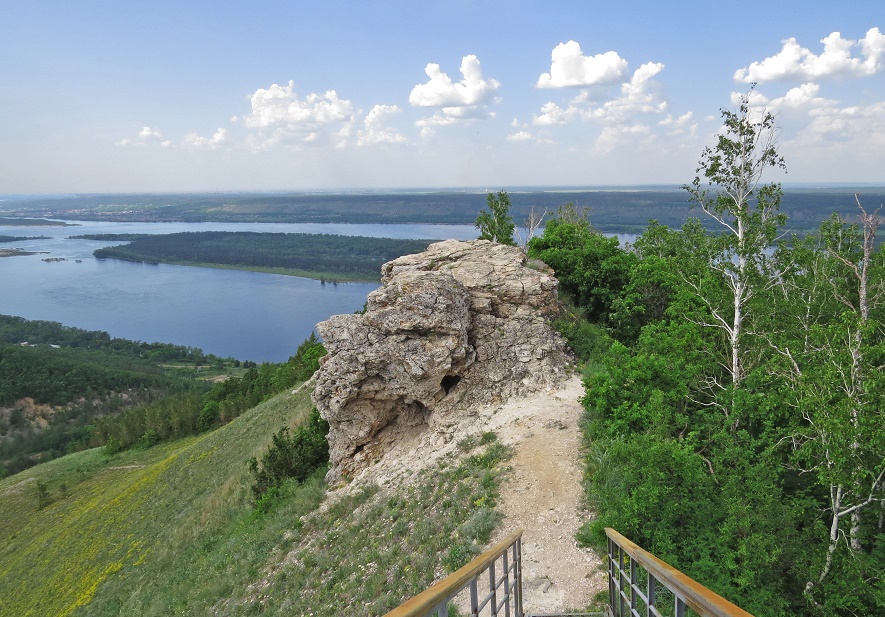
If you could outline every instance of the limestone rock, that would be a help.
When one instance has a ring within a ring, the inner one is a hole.
[[[382,286],[368,296],[366,313],[359,315],[337,315],[316,326],[330,354],[323,358],[312,397],[320,413],[329,423],[331,469],[327,477],[330,482],[353,475],[382,457],[392,444],[413,432],[431,429],[446,431],[474,406],[500,402],[508,398],[558,386],[563,381],[570,358],[564,341],[546,322],[558,311],[557,282],[550,272],[528,268],[521,250],[481,240],[466,242],[450,240],[430,245],[425,252],[396,259],[382,266]]]

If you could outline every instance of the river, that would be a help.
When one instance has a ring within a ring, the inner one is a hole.
[[[0,248],[19,248],[46,254],[0,258],[0,313],[32,319],[56,321],[69,326],[108,332],[111,336],[150,342],[164,342],[201,348],[208,353],[245,360],[277,362],[287,360],[318,323],[332,315],[360,310],[376,283],[325,284],[311,279],[263,273],[160,264],[152,265],[93,258],[93,250],[120,242],[77,240],[68,238],[73,235],[107,233],[173,233],[185,231],[254,231],[300,233],[326,233],[380,237],[428,239],[475,239],[477,230],[471,225],[410,225],[211,223],[124,223],[71,221],[76,227],[25,227],[0,225],[0,235],[21,236],[48,236],[48,239],[21,241],[0,244]],[[47,257],[65,261],[44,262]]]

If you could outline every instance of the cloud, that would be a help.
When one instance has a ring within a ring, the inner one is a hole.
[[[820,41],[825,46],[821,55],[816,55],[806,48],[801,47],[794,37],[782,41],[782,50],[777,54],[760,61],[751,63],[749,67],[738,69],[734,74],[735,81],[746,83],[797,80],[804,81],[843,77],[864,77],[876,74],[885,68],[885,36],[875,27],[868,30],[864,38],[857,41],[843,39],[839,32],[834,32]],[[859,47],[863,60],[858,57],[852,57],[853,47]]]
[[[674,118],[670,113],[662,120],[658,122],[658,126],[664,128],[668,136],[695,136],[699,124],[694,119],[693,112],[689,111],[681,116]]]
[[[532,134],[527,131],[523,130],[507,136],[507,140],[513,142],[518,142],[531,140],[533,138]]]
[[[144,146],[150,143],[157,143],[162,147],[166,148],[171,146],[172,142],[164,137],[159,131],[148,126],[143,126],[135,139],[125,138],[118,142],[118,145],[125,146]]]
[[[222,146],[227,141],[227,130],[223,128],[218,128],[211,138],[206,138],[201,136],[196,133],[190,133],[184,136],[182,145],[187,148],[201,150],[215,150]]]
[[[406,138],[399,134],[395,129],[383,125],[384,117],[393,114],[400,113],[401,109],[396,105],[375,105],[366,116],[364,122],[364,129],[359,132],[357,141],[357,145],[361,146],[382,143],[403,143],[407,141]]]
[[[430,80],[426,83],[415,85],[409,96],[409,103],[414,106],[423,107],[450,107],[479,105],[489,102],[500,85],[498,81],[494,79],[486,80],[483,76],[480,63],[475,55],[468,55],[463,57],[460,68],[463,79],[455,84],[448,75],[441,72],[439,64],[431,63],[426,66],[425,71]]]
[[[571,40],[566,43],[561,43],[554,48],[551,55],[552,59],[550,72],[541,74],[536,84],[538,88],[555,88],[613,84],[621,82],[628,69],[628,63],[615,52],[611,51],[593,56],[584,56],[579,43]]]
[[[609,126],[604,128],[597,139],[594,145],[595,152],[599,154],[604,154],[610,152],[620,144],[638,137],[645,136],[651,137],[650,127],[646,125],[639,124],[628,126]]]
[[[653,79],[665,66],[661,63],[648,62],[634,72],[629,81],[621,84],[620,95],[607,101],[595,100],[595,95],[589,90],[584,90],[564,107],[552,102],[544,104],[539,113],[533,117],[533,124],[543,126],[566,124],[578,119],[613,124],[630,124],[636,114],[663,113],[668,106],[657,84]]]
[[[849,153],[845,148],[851,148],[853,155],[862,157],[880,151],[885,143],[885,101],[864,105],[852,105],[821,96],[821,86],[810,82],[790,89],[782,97],[768,98],[756,89],[751,94],[750,105],[751,118],[758,118],[766,111],[774,115],[781,129],[781,140],[785,150],[792,150],[803,155],[812,151],[830,156],[842,156]],[[732,93],[732,100],[737,102],[742,94]]]
[[[344,145],[342,139],[350,134],[350,125],[357,119],[352,102],[339,97],[334,89],[321,94],[311,93],[301,99],[294,91],[293,80],[284,87],[276,84],[256,90],[250,97],[252,111],[242,119],[247,128],[258,129],[261,136],[251,135],[247,141],[252,148],[262,149],[279,143],[306,144],[318,144],[331,142],[340,147]]]

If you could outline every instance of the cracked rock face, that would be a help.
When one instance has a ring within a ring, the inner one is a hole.
[[[369,295],[364,315],[338,315],[316,325],[328,351],[317,374],[313,399],[322,417],[328,420],[331,467],[326,479],[331,482],[353,475],[381,458],[390,446],[408,435],[428,429],[446,431],[474,406],[491,404],[531,392],[555,387],[565,379],[565,370],[571,360],[564,341],[546,322],[559,310],[556,295],[557,282],[551,273],[527,268],[521,250],[481,240],[465,242],[451,240],[430,245],[425,252],[396,259],[382,266],[382,286]]]

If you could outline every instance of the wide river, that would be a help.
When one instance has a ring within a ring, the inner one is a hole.
[[[376,284],[354,283],[334,285],[304,278],[253,272],[170,265],[151,265],[93,258],[94,249],[120,243],[68,239],[73,235],[104,233],[172,233],[186,231],[246,231],[320,233],[418,239],[472,239],[478,234],[472,225],[421,225],[158,223],[73,222],[77,227],[24,227],[0,225],[0,235],[21,236],[49,236],[44,240],[31,240],[0,244],[0,248],[20,248],[47,254],[0,258],[0,314],[15,315],[30,319],[49,320],[85,329],[107,331],[111,336],[150,342],[164,342],[201,348],[208,353],[245,360],[280,362],[290,357],[318,323],[332,315],[360,310]],[[66,261],[44,262],[45,258],[58,258]]]

